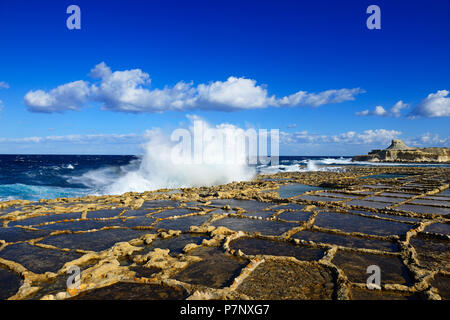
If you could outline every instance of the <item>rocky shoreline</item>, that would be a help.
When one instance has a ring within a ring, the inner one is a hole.
[[[117,196],[91,196],[80,198],[64,198],[34,202],[17,200],[0,203],[0,281],[0,298],[7,299],[342,299],[450,299],[450,220],[449,167],[381,167],[349,167],[338,172],[296,172],[257,176],[255,180],[212,187],[192,188],[125,194]],[[379,265],[382,272],[382,283],[380,290],[367,290],[365,281],[367,265]],[[79,288],[67,289],[68,270],[74,265],[81,269],[81,282]]]

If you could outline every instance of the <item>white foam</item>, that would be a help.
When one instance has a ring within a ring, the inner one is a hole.
[[[334,171],[340,171],[344,170],[343,167],[333,167],[326,165],[322,162],[324,160],[303,160],[299,162],[294,161],[298,163],[306,164],[306,167],[296,164],[287,165],[267,166],[259,166],[258,169],[259,173],[264,174],[273,174],[281,172],[304,172],[327,171],[327,172]]]
[[[307,162],[306,171],[320,171],[320,169],[317,164],[316,161],[312,160],[310,160]]]
[[[292,165],[283,165],[265,166],[267,165],[262,166],[258,166],[258,172],[262,174],[273,174],[281,172],[295,172],[300,171],[300,166],[296,164]]]
[[[127,166],[112,168],[112,167],[90,171],[79,177],[72,178],[70,182],[77,182],[98,190],[99,193],[112,194],[120,194],[131,191],[136,192],[141,192],[166,188],[178,188],[208,186],[230,183],[230,182],[251,180],[256,173],[256,169],[247,164],[247,154],[240,146],[236,140],[236,146],[227,145],[227,152],[230,159],[236,159],[231,163],[220,163],[213,161],[199,164],[182,161],[173,161],[173,153],[179,143],[170,140],[170,136],[166,135],[159,129],[147,132],[148,141],[143,147],[143,155],[139,163],[133,163]],[[210,139],[203,142],[201,149],[194,148],[194,152],[213,156],[223,153],[223,140],[217,139]],[[227,124],[214,127],[219,131],[223,130],[238,129],[237,127]],[[209,124],[202,122],[206,129],[210,128]],[[189,127],[190,132],[193,136],[193,128]],[[233,140],[226,143],[233,144]],[[193,154],[194,159],[197,154]]]

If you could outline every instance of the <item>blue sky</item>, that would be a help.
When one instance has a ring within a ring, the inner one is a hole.
[[[96,0],[48,1],[2,0],[0,4],[0,110],[0,153],[68,153],[137,154],[146,130],[159,127],[168,132],[188,123],[186,115],[196,115],[213,124],[228,123],[243,127],[278,129],[282,132],[280,153],[288,155],[352,155],[387,146],[392,138],[400,138],[415,146],[450,146],[449,116],[450,112],[450,2],[445,0],[421,1],[176,1],[102,1]],[[81,8],[81,30],[68,30],[66,8],[73,3]],[[381,30],[368,30],[366,8],[374,3],[381,8]]]

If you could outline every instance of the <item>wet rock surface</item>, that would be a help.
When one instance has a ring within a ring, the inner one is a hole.
[[[432,284],[438,291],[442,299],[449,300],[450,298],[450,275],[446,274],[441,274],[437,273],[434,277]]]
[[[222,288],[231,284],[234,278],[238,276],[241,270],[246,266],[248,261],[246,259],[229,256],[217,248],[198,248],[191,254],[202,258],[202,260],[193,264],[174,276],[176,280],[196,285],[200,285],[213,288]]]
[[[311,241],[318,243],[323,243],[337,245],[351,248],[372,249],[383,251],[389,251],[394,252],[398,251],[398,246],[393,242],[374,239],[369,239],[361,237],[348,236],[314,231],[304,230],[292,236],[294,239],[298,239],[302,240]]]
[[[88,232],[64,234],[64,233],[46,238],[38,243],[46,244],[60,248],[67,248],[73,250],[80,249],[90,251],[99,251],[104,250],[121,241],[128,241],[138,237],[149,232],[150,231],[127,229],[109,229],[105,230],[101,230]],[[83,243],[82,247],[79,243]]]
[[[5,300],[3,299],[7,299],[15,294],[19,288],[21,284],[20,278],[17,275],[10,271],[4,270],[0,268],[0,299]]]
[[[450,259],[450,216],[449,169],[444,167],[350,167],[334,172],[292,172],[258,176],[252,181],[210,187],[190,188],[108,196],[90,196],[82,198],[64,198],[34,202],[15,200],[0,203],[0,299],[11,299],[390,299],[449,299]],[[375,264],[381,269],[381,288],[372,290],[366,288],[367,268]],[[72,268],[81,268],[80,283],[78,287],[66,287]]]
[[[299,225],[295,223],[289,223],[283,222],[262,220],[242,218],[232,218],[225,218],[213,223],[214,226],[219,227],[225,227],[232,230],[238,231],[242,231],[250,233],[261,233],[267,235],[280,235]]]
[[[442,270],[446,271],[450,271],[450,240],[436,239],[431,238],[427,236],[422,236],[420,235],[411,239],[411,243],[416,251],[419,264],[428,268]]]
[[[334,285],[331,272],[325,267],[315,263],[307,264],[301,264],[295,261],[287,260],[275,261],[267,261],[259,265],[252,273],[236,290],[256,299],[274,299],[278,300],[293,299],[332,299]],[[267,279],[276,279],[276,281],[267,281]]]
[[[187,298],[188,294],[181,288],[173,288],[160,285],[128,283],[119,283],[102,288],[84,292],[73,298],[75,300],[182,300]]]
[[[378,219],[373,219],[351,214],[330,212],[320,212],[316,218],[315,223],[316,226],[330,229],[337,229],[346,232],[357,232],[381,236],[398,235],[406,234],[412,227],[411,225]]]
[[[349,279],[351,281],[357,283],[365,283],[368,277],[367,268],[372,265],[379,266],[382,271],[382,282],[385,283],[394,284],[411,285],[412,283],[408,270],[399,257],[386,256],[367,254],[359,254],[351,252],[339,251],[338,252],[333,259],[333,263],[343,270]]]
[[[27,243],[19,243],[7,247],[0,252],[0,257],[7,260],[11,260],[19,263],[31,271],[36,273],[55,272],[59,270],[63,266],[66,261],[70,261],[79,258],[81,254],[69,251],[68,252],[59,250],[52,250],[31,245]]]
[[[420,296],[416,294],[409,293],[387,292],[380,293],[380,290],[368,289],[352,288],[350,295],[352,300],[419,300]]]
[[[323,250],[287,243],[283,241],[248,238],[241,238],[231,243],[229,248],[236,250],[240,250],[248,255],[264,255],[287,256],[294,257],[298,260],[311,261],[320,259],[323,255]]]

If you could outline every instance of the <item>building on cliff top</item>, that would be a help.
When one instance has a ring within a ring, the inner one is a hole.
[[[401,140],[395,138],[387,149],[378,149],[370,151],[367,155],[360,155],[352,157],[352,161],[386,162],[412,162],[425,163],[450,163],[450,148],[417,148],[409,147]]]

